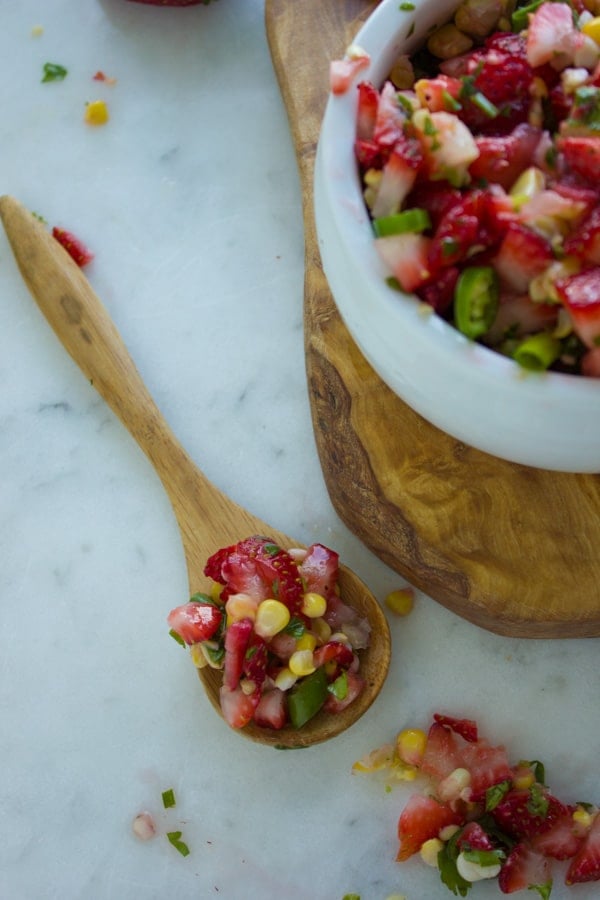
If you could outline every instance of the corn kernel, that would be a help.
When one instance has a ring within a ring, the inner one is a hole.
[[[406,616],[412,611],[414,603],[414,589],[407,587],[402,589],[398,589],[389,593],[385,599],[385,604],[389,610],[397,615]]]
[[[546,181],[544,173],[539,168],[532,166],[527,169],[518,177],[509,190],[513,205],[518,208],[542,190],[544,189]]]
[[[418,729],[405,729],[399,733],[396,740],[397,752],[402,761],[411,765],[416,766],[420,765],[424,755],[427,739],[426,733]]]
[[[312,631],[317,637],[318,641],[325,643],[331,638],[332,630],[328,623],[323,618],[317,618],[312,621],[311,625]]]
[[[535,782],[535,775],[532,770],[522,769],[524,770],[517,770],[513,778],[513,788],[517,790],[528,790]]]
[[[86,103],[85,118],[85,123],[96,126],[103,125],[108,121],[109,117],[107,104],[102,100],[97,100]]]
[[[209,591],[209,595],[212,600],[216,602],[220,600],[221,594],[224,586],[217,582],[212,582]]]
[[[326,611],[327,607],[327,600],[321,595],[314,592],[306,592],[303,596],[301,611],[306,616],[313,619],[322,617]]]
[[[444,846],[443,842],[438,838],[433,838],[424,842],[420,849],[420,855],[423,862],[429,866],[437,868],[438,866],[438,855]]]
[[[332,633],[329,639],[331,641],[348,644],[350,642],[347,636],[344,632],[340,631],[338,632]]]
[[[583,33],[594,40],[598,44],[600,44],[600,16],[596,16],[584,24],[581,29]]]
[[[208,660],[203,651],[201,643],[197,643],[190,646],[190,656],[195,667],[199,669],[206,667],[208,664]]]
[[[264,638],[272,637],[286,627],[290,619],[290,613],[288,608],[280,601],[272,599],[265,599],[257,607],[254,629],[257,634]]]
[[[317,639],[315,635],[309,632],[305,632],[303,635],[296,640],[296,651],[308,650],[312,652],[315,648],[317,644]]]
[[[219,650],[219,646],[217,642],[213,641],[204,641],[199,644],[193,646],[199,646],[202,653],[205,657],[208,665],[212,668],[217,669],[221,669],[223,665],[222,661],[217,661],[218,657],[211,656],[211,651],[215,652]]]
[[[469,790],[471,782],[471,774],[466,768],[458,767],[442,780],[438,785],[437,791],[439,799],[442,803],[451,803],[456,800],[461,799],[469,799],[465,795]]]
[[[232,623],[246,618],[255,619],[257,614],[257,602],[245,593],[231,594],[226,603],[227,623],[228,627]]]
[[[289,690],[294,685],[297,680],[298,676],[293,673],[288,666],[281,668],[277,674],[274,681],[276,687],[283,691]]]
[[[316,670],[314,663],[313,654],[311,650],[298,650],[292,654],[288,662],[289,667],[292,673],[298,676],[305,676],[310,674]]]
[[[585,829],[589,828],[592,825],[593,817],[585,808],[578,806],[573,813],[572,816],[573,821],[579,826],[581,826]]]
[[[460,830],[460,826],[455,824],[451,824],[446,826],[440,830],[438,835],[441,840],[445,842],[449,840]]]

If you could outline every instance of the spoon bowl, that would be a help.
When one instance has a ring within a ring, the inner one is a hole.
[[[17,200],[4,195],[0,200],[0,216],[22,277],[44,315],[67,351],[147,456],[159,477],[169,498],[180,530],[187,566],[190,594],[206,589],[208,582],[203,572],[206,561],[215,551],[254,534],[265,535],[284,548],[302,546],[298,542],[276,530],[235,503],[208,480],[187,454],[167,424],[147,389],[110,317],[81,270],[39,220]],[[360,652],[364,689],[357,699],[338,715],[319,713],[299,730],[289,725],[277,731],[251,724],[236,732],[259,743],[286,748],[306,747],[329,739],[344,731],[363,715],[379,694],[388,672],[391,650],[389,627],[381,606],[358,576],[346,566],[340,566],[340,594],[345,601],[369,621],[371,628],[370,647]],[[222,682],[222,672],[207,667],[197,671],[214,709],[221,715],[219,692]]]

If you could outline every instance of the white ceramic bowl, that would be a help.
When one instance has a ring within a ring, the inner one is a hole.
[[[314,194],[316,222],[323,267],[339,311],[354,340],[377,373],[402,400],[437,427],[469,445],[508,460],[540,468],[571,472],[600,472],[600,380],[554,373],[530,373],[501,355],[467,339],[435,314],[423,315],[422,303],[413,295],[402,295],[385,285],[386,272],[376,253],[369,217],[364,204],[353,149],[357,91],[351,88],[345,95],[329,96],[317,151]],[[370,65],[359,77],[380,87],[398,54],[414,52],[431,27],[449,19],[458,5],[456,0],[414,0],[415,11],[401,11],[399,0],[382,0],[354,41],[370,55]]]

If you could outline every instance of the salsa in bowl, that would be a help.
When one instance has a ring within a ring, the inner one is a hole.
[[[508,460],[542,468],[575,472],[600,472],[600,382],[595,378],[568,371],[537,371],[517,363],[504,347],[491,349],[470,328],[473,316],[476,326],[490,299],[490,273],[497,278],[490,262],[498,247],[478,247],[475,237],[466,243],[466,261],[454,259],[424,285],[439,293],[446,277],[469,269],[462,281],[461,297],[468,296],[466,327],[458,327],[455,311],[435,311],[419,280],[422,248],[435,251],[435,229],[422,217],[436,211],[425,202],[386,207],[390,191],[386,190],[375,205],[365,173],[370,167],[357,157],[357,121],[365,115],[365,85],[369,85],[383,105],[398,95],[407,104],[416,93],[414,86],[404,91],[390,85],[390,72],[406,57],[416,60],[428,38],[465,5],[452,2],[402,4],[383,0],[358,34],[345,62],[350,81],[347,89],[337,84],[328,102],[320,136],[315,175],[315,213],[323,266],[339,310],[355,341],[380,377],[409,405],[435,425],[464,443]],[[444,161],[458,159],[458,171],[436,172],[431,181],[438,195],[444,190],[464,198],[476,193],[502,200],[511,186],[479,191],[486,181],[461,171],[460,153],[465,150],[454,133],[445,130],[457,77],[440,84],[433,74],[419,84],[428,88],[429,108],[419,113],[426,141],[441,148]],[[393,261],[381,253],[380,243],[403,249],[402,267],[394,272]],[[578,199],[573,192],[561,198],[569,214]],[[385,228],[399,226],[410,234],[391,237]],[[391,180],[391,195],[405,175],[401,170]],[[405,132],[412,138],[414,131],[410,109],[405,118],[412,122]],[[453,253],[455,233],[442,249]],[[471,218],[477,223],[484,215],[479,207]],[[410,273],[404,286],[396,274]],[[582,79],[584,66],[571,66]],[[532,255],[527,247],[522,257],[527,263]],[[521,170],[535,168],[533,157]],[[437,115],[435,90],[443,112]],[[463,47],[457,64],[470,50]],[[502,296],[500,306],[506,312],[506,297]],[[585,195],[594,198],[594,184]],[[534,366],[539,348],[533,345]],[[485,40],[473,40],[475,50]],[[456,64],[451,57],[443,66]],[[515,268],[509,259],[508,274]]]

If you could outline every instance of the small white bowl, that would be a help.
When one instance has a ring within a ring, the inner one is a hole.
[[[329,96],[321,131],[316,161],[314,193],[316,224],[323,267],[339,312],[356,343],[379,376],[402,400],[437,427],[466,444],[506,460],[544,469],[572,472],[600,473],[600,380],[571,375],[526,372],[509,358],[470,341],[436,314],[423,314],[424,305],[414,295],[400,294],[385,283],[387,274],[376,252],[371,224],[366,210],[353,149],[358,91],[351,88],[346,94]],[[457,0],[415,0],[413,12],[400,9],[399,0],[382,0],[353,41],[370,55],[370,65],[359,77],[381,86],[398,55],[415,52],[431,28],[448,20],[458,5]]]

